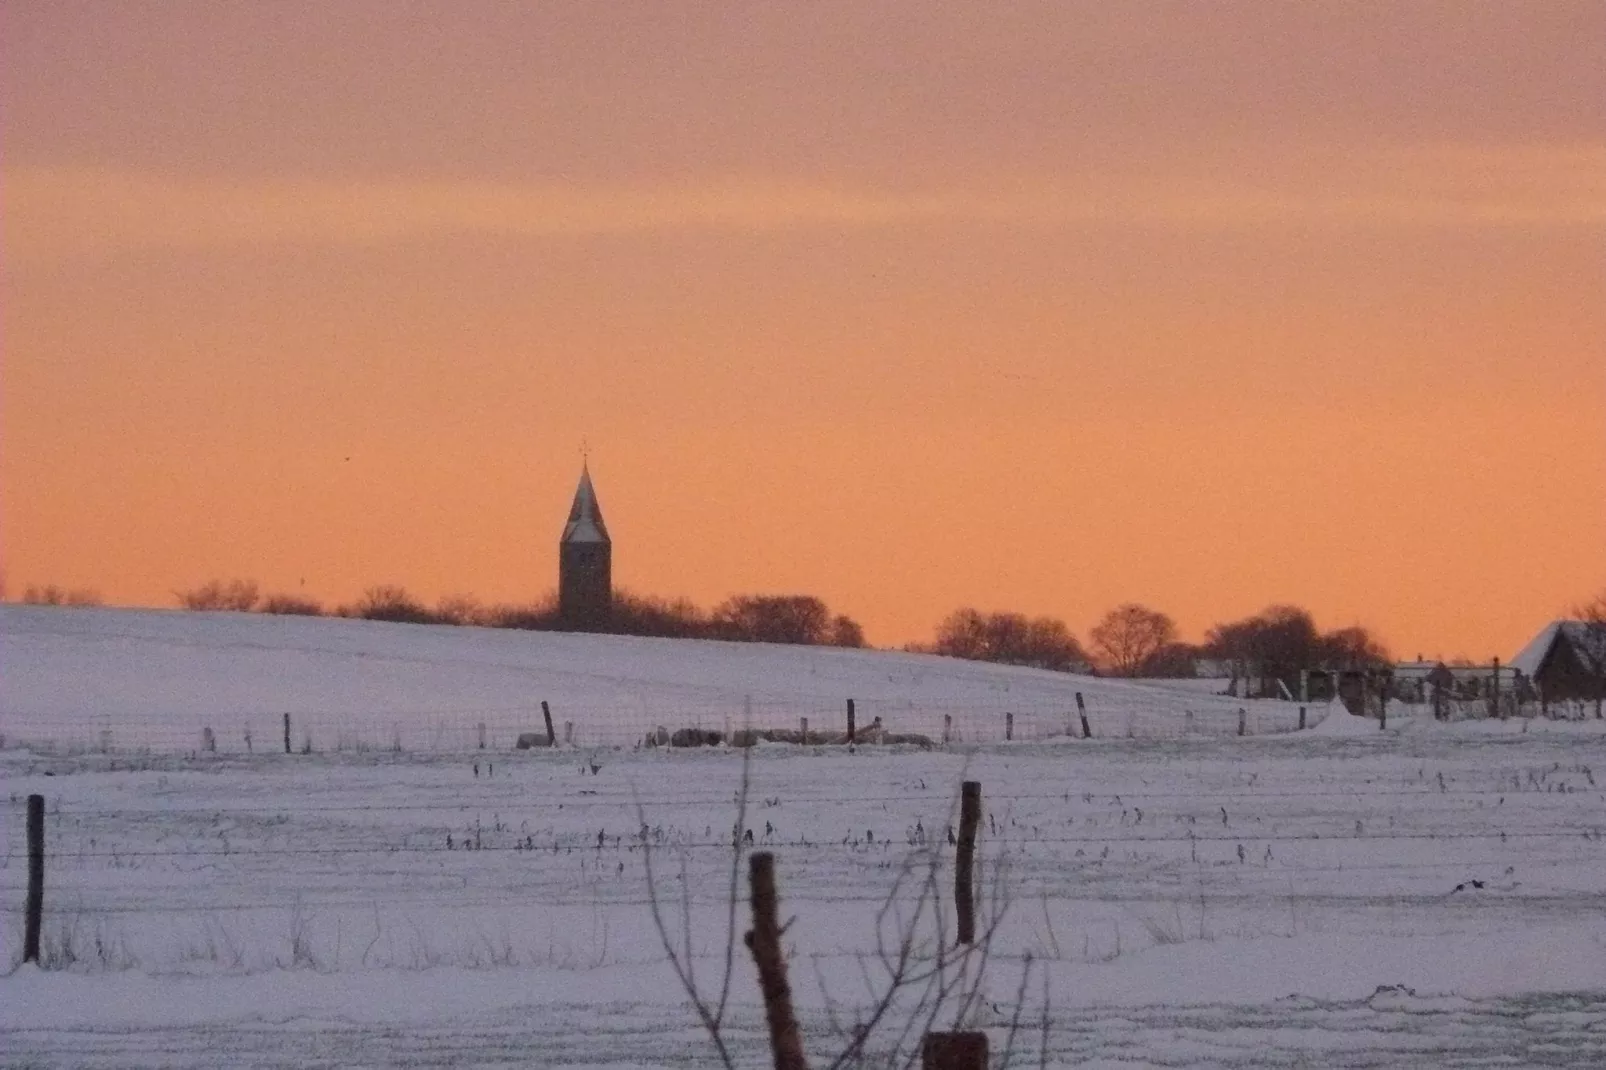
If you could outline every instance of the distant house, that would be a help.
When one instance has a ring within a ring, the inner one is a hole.
[[[1594,701],[1596,718],[1602,717],[1602,704],[1606,697],[1606,624],[1559,619],[1550,623],[1512,659],[1511,665],[1531,681],[1545,707],[1556,701]]]
[[[1442,720],[1448,717],[1450,701],[1457,696],[1457,678],[1455,672],[1442,661],[1419,660],[1398,663],[1393,667],[1391,696],[1410,703],[1431,705],[1435,717]]]

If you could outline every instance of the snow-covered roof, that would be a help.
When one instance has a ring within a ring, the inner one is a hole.
[[[611,543],[600,509],[588,469],[584,467],[573,501],[569,517],[560,540],[563,543]]]
[[[1529,676],[1536,674],[1559,638],[1564,638],[1588,665],[1591,660],[1598,666],[1606,667],[1606,629],[1592,628],[1586,621],[1558,620],[1550,623],[1511,660],[1511,666]]]

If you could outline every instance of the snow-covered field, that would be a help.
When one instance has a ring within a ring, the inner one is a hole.
[[[841,1045],[832,1026],[868,1003],[879,908],[922,843],[944,854],[960,780],[983,784],[983,910],[1005,905],[976,1019],[1001,1047],[1022,1002],[1016,1062],[1085,1066],[1602,1066],[1606,1057],[1606,735],[1599,722],[1433,724],[1396,716],[1388,728],[1328,711],[1310,732],[1283,731],[1285,711],[1256,704],[1253,735],[1236,738],[1236,707],[1209,695],[900,655],[118,611],[25,610],[0,609],[0,764],[7,782],[0,1066],[708,1066],[716,1061],[676,983],[650,915],[644,844],[650,845],[667,928],[678,940],[689,923],[700,985],[719,987],[741,752],[631,748],[648,726],[758,716],[827,718],[848,695],[899,730],[924,731],[951,715],[971,740],[935,749],[762,746],[749,751],[752,846],[775,851],[794,987],[814,1064]],[[46,971],[18,967],[25,872],[21,805],[30,791],[47,797]],[[750,960],[738,945],[728,1035],[739,1063],[765,1066],[768,1055]],[[509,742],[542,697],[580,725],[576,747],[514,753]],[[312,754],[283,755],[274,721],[287,708],[315,734]],[[1096,721],[1092,741],[1064,736],[1065,703],[1081,690]],[[337,731],[389,737],[399,724],[405,746],[335,747]],[[193,754],[201,726],[215,726],[219,751]],[[226,728],[260,723],[251,754]],[[1003,712],[1017,713],[1017,741],[1005,744],[1001,723]],[[905,883],[895,897],[906,915],[916,893]]]
[[[889,730],[941,736],[946,716],[961,741],[1004,740],[1007,714],[1014,714],[1017,740],[1062,735],[1074,726],[1075,695],[1083,693],[1095,737],[1235,733],[1241,700],[1155,683],[1133,683],[890,652],[527,632],[256,615],[0,606],[0,647],[6,672],[0,687],[0,730],[8,741],[88,749],[194,750],[208,726],[222,751],[282,747],[282,714],[291,712],[296,749],[310,739],[315,750],[400,748],[409,752],[447,752],[477,746],[480,723],[493,749],[510,745],[520,731],[542,730],[542,700],[581,745],[634,745],[656,726],[722,729],[749,719],[756,727],[793,728],[806,716],[812,730],[844,731],[846,699],[855,698],[861,727],[879,715]],[[1297,705],[1251,703],[1248,730],[1258,735],[1297,727]]]

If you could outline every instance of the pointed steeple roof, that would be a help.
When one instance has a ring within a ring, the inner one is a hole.
[[[582,474],[573,501],[569,517],[561,538],[560,543],[598,543],[611,544],[587,466],[583,465]]]

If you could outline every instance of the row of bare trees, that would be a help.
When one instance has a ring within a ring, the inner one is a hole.
[[[1089,631],[1090,650],[1083,647],[1062,620],[1004,612],[985,613],[968,607],[956,610],[937,625],[935,641],[929,645],[914,644],[909,649],[968,659],[1075,672],[1095,671],[1124,677],[1171,677],[1196,675],[1200,661],[1213,660],[1235,674],[1271,680],[1286,679],[1292,688],[1301,669],[1363,667],[1388,663],[1390,653],[1363,627],[1349,627],[1322,633],[1309,613],[1298,606],[1274,605],[1252,616],[1211,626],[1202,644],[1182,643],[1175,622],[1165,613],[1130,602],[1111,610]]]
[[[595,629],[615,634],[851,647],[865,646],[863,628],[849,616],[833,613],[824,601],[811,595],[739,595],[706,611],[685,598],[668,599],[619,591],[614,593],[611,618]],[[431,606],[398,585],[369,586],[357,600],[326,609],[319,601],[298,595],[262,593],[254,580],[215,580],[175,595],[180,607],[197,611],[223,611],[315,616],[324,615],[403,623],[463,625],[548,631],[567,630],[552,593],[532,603],[487,605],[468,595],[446,595]]]

